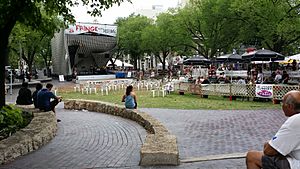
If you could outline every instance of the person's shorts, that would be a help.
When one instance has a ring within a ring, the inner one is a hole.
[[[265,154],[262,158],[262,168],[265,169],[290,169],[290,165],[286,157],[282,156],[265,156]]]
[[[131,107],[125,106],[126,109],[137,109],[135,107]]]

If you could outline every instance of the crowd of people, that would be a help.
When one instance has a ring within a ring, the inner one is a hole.
[[[53,84],[49,83],[43,89],[43,85],[40,83],[36,84],[36,89],[31,95],[31,91],[28,87],[28,83],[27,82],[23,82],[18,94],[16,102],[19,105],[29,105],[34,104],[34,107],[40,109],[40,110],[45,112],[49,111],[53,111],[55,114],[55,106],[60,102],[62,98],[59,96],[57,96],[53,93],[51,91],[53,87]],[[58,119],[56,120],[59,122],[62,120]],[[50,100],[53,99],[52,101]]]
[[[290,82],[290,77],[287,71],[286,70],[276,69],[278,70],[272,72],[270,76],[268,76],[264,75],[261,69],[261,68],[256,69],[258,68],[255,67],[248,72],[246,77],[236,76],[229,76],[222,72],[221,72],[218,76],[214,70],[209,69],[208,74],[209,75],[203,76],[198,76],[195,80],[193,76],[189,76],[188,80],[189,82],[193,82],[197,84],[202,84],[204,80],[206,84],[212,83],[215,84],[227,84],[231,83],[238,84],[289,84]]]
[[[257,84],[288,84],[290,79],[290,77],[287,71],[288,70],[283,70],[278,68],[275,72],[274,70],[269,77],[264,77],[264,75],[262,71],[262,68],[260,67],[253,66],[253,67],[248,73],[248,74],[251,79],[250,79],[252,83]]]

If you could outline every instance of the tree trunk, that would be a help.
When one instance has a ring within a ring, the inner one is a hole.
[[[115,70],[115,64],[116,58],[114,62],[112,57],[111,59],[110,57],[109,61],[110,61],[112,65],[112,69]]]
[[[28,67],[28,73],[29,77],[28,78],[28,82],[30,82],[32,78],[32,64],[29,64]]]
[[[5,104],[5,67],[7,63],[8,59],[8,42],[9,36],[16,22],[15,20],[11,20],[10,22],[2,27],[1,26],[0,33],[0,52],[2,60],[0,63],[0,108],[2,108]]]
[[[165,60],[165,56],[163,56],[162,63],[163,77],[165,74],[165,67],[166,63]]]
[[[162,57],[162,63],[163,69],[162,67],[163,71],[163,75],[167,74],[166,73],[166,68],[165,70],[166,63],[166,59],[169,53],[167,52],[162,52],[163,56]]]
[[[44,76],[48,74],[48,68],[47,59],[46,62],[44,58],[45,69],[46,67],[45,71]],[[45,73],[46,73],[46,74],[45,75]]]
[[[43,54],[43,58],[46,70],[46,74],[43,74],[48,77],[51,75],[49,75],[50,73],[49,69],[50,71],[50,59],[51,61],[50,57],[48,61],[48,53],[47,55],[48,51],[44,56]],[[49,47],[48,50],[50,50]],[[50,54],[49,56],[51,56]]]
[[[133,58],[134,68],[136,71],[138,68],[138,66],[137,57],[134,56]]]
[[[7,38],[1,38],[0,41],[0,52],[2,55],[2,59],[3,57],[4,61],[1,61],[0,64],[0,80],[1,78],[0,87],[0,108],[4,106],[5,104],[5,69],[7,57],[8,53],[7,52],[8,36]],[[3,37],[2,29],[1,31],[0,29],[1,33],[1,37]]]

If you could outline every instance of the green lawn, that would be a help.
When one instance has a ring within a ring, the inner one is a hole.
[[[262,109],[280,109],[280,105],[275,105],[271,102],[261,102],[247,101],[237,100],[231,101],[227,98],[219,97],[215,96],[211,96],[207,99],[199,97],[200,96],[190,94],[180,95],[176,93],[171,94],[166,97],[157,97],[153,98],[151,91],[135,91],[137,95],[138,105],[139,108],[143,107],[144,108],[157,108],[180,109],[201,109],[224,110],[233,110],[237,109],[241,110]],[[73,92],[67,93],[58,93],[65,99],[77,99],[96,100],[114,103],[121,105],[124,105],[121,101],[122,95],[125,93],[122,91],[113,91],[115,92],[110,92],[108,96],[103,96],[100,94],[93,94],[89,95],[78,93]]]

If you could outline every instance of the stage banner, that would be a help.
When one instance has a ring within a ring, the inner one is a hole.
[[[273,85],[265,84],[256,84],[256,97],[263,98],[273,98]]]
[[[89,33],[93,33],[105,35],[116,37],[117,31],[117,26],[115,25],[100,24],[88,23],[77,23],[73,25],[69,25],[69,27],[65,30],[65,34],[76,34]]]

